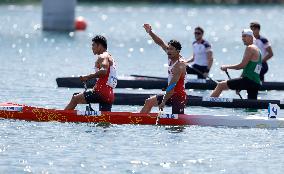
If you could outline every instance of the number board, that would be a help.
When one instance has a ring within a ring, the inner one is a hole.
[[[15,111],[19,112],[23,110],[23,107],[21,106],[0,106],[0,110],[9,111]]]
[[[162,114],[158,117],[163,118],[174,119],[178,119],[178,114]]]
[[[77,115],[88,116],[101,116],[101,111],[79,111],[78,109],[77,114]]]
[[[218,102],[233,102],[233,99],[231,98],[225,98],[211,97],[203,97],[202,100],[203,101]]]

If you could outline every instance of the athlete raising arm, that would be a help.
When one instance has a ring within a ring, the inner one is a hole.
[[[170,40],[167,44],[159,37],[152,31],[151,25],[147,24],[144,24],[145,31],[149,34],[156,44],[158,45],[167,53],[169,65],[168,70],[168,86],[166,90],[166,95],[156,95],[146,99],[144,106],[140,112],[143,113],[149,113],[153,106],[159,106],[159,109],[163,109],[165,105],[172,105],[172,114],[183,114],[186,103],[186,94],[184,86],[184,83],[186,71],[186,66],[183,60],[181,60],[180,52],[182,47],[180,43],[176,40]]]

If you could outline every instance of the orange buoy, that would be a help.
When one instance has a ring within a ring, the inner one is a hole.
[[[75,21],[75,29],[78,30],[85,30],[87,26],[87,24],[85,20],[82,16],[80,16],[76,18]]]

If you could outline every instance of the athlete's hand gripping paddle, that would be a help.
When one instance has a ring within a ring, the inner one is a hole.
[[[84,92],[88,91],[87,90],[87,79],[82,76],[79,77],[80,80],[83,84],[84,88]],[[74,96],[79,94],[79,92],[78,92],[77,92],[72,95]]]
[[[83,82],[84,88],[84,92],[88,91],[87,90],[87,83],[85,82]]]

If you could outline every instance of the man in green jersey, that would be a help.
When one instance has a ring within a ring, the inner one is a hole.
[[[242,61],[238,64],[230,65],[222,65],[220,70],[227,71],[227,69],[233,69],[238,70],[243,69],[243,72],[240,78],[237,78],[224,81],[218,83],[218,84],[214,90],[211,95],[211,97],[219,97],[223,90],[227,90],[230,89],[235,90],[239,90],[246,89],[248,94],[247,98],[250,99],[257,99],[258,91],[261,85],[260,76],[259,76],[261,69],[261,53],[259,49],[253,43],[254,36],[253,35],[253,31],[250,29],[244,29],[242,32],[242,40],[244,44],[246,47],[243,57]]]

